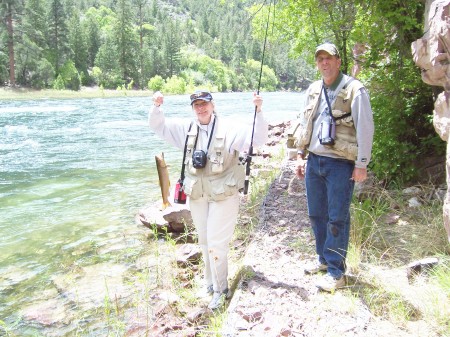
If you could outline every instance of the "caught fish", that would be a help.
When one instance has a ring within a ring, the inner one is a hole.
[[[164,159],[164,153],[159,154],[161,155],[156,155],[155,157],[156,163],[159,179],[159,184],[161,189],[162,199],[162,205],[161,209],[163,210],[167,208],[168,206],[172,206],[168,199],[169,198],[170,190],[170,182],[169,178],[168,167]]]

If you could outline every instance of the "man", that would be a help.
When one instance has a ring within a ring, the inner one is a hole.
[[[370,161],[374,129],[372,112],[369,97],[361,82],[340,72],[341,61],[339,52],[334,44],[325,43],[317,47],[315,54],[315,60],[317,68],[321,74],[322,79],[311,84],[308,89],[306,107],[301,116],[301,130],[296,142],[298,153],[296,173],[299,178],[305,178],[307,196],[308,212],[316,242],[317,263],[305,269],[305,274],[326,273],[316,286],[321,290],[331,292],[346,285],[345,274],[345,260],[350,236],[350,207],[355,182],[363,182],[367,177],[367,166]]]
[[[211,93],[207,91],[197,91],[190,96],[190,102],[194,115],[193,119],[166,118],[161,107],[164,101],[164,96],[158,91],[153,96],[153,104],[149,114],[150,127],[158,136],[182,150],[186,152],[186,175],[183,186],[188,197],[191,214],[198,236],[198,242],[203,252],[204,268],[204,276],[207,292],[213,295],[208,307],[213,310],[220,308],[229,296],[228,278],[228,258],[229,244],[232,238],[237,220],[239,208],[239,190],[244,186],[245,174],[244,168],[239,157],[240,152],[248,149],[251,142],[252,132],[252,124],[243,124],[232,118],[221,117],[217,114]],[[268,134],[268,124],[262,112],[262,97],[255,94],[253,98],[253,103],[256,112],[253,145],[258,146],[265,144]]]

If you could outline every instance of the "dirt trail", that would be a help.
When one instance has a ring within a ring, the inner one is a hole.
[[[332,294],[319,292],[314,285],[320,275],[309,276],[303,273],[305,265],[314,261],[314,240],[312,236],[307,215],[304,182],[294,177],[293,170],[294,161],[284,163],[281,175],[272,184],[261,208],[260,221],[254,238],[246,251],[237,285],[228,307],[228,317],[223,329],[223,336],[245,337],[250,336],[258,337],[299,336],[317,337],[340,336],[362,336],[366,337],[377,336],[395,337],[412,336],[433,336],[423,321],[410,322],[407,327],[399,327],[384,319],[373,315],[356,292],[362,285],[357,284]]]

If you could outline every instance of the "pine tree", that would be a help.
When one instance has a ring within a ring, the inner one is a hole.
[[[116,40],[119,53],[119,62],[122,75],[122,79],[128,82],[134,80],[136,83],[138,80],[136,62],[136,52],[138,49],[137,36],[134,32],[133,24],[134,20],[130,0],[118,0],[116,7],[117,21],[113,29]]]
[[[166,46],[164,46],[166,62],[167,65],[168,77],[171,77],[178,74],[180,67],[180,61],[181,57],[180,48],[181,42],[179,36],[179,25],[177,21],[173,22],[174,21],[169,21],[164,41]]]
[[[22,35],[21,42],[18,46],[18,52],[16,61],[18,72],[17,80],[20,84],[40,88],[45,87],[54,79],[54,72],[53,68],[46,58],[49,48],[46,40],[47,30],[47,21],[45,8],[41,1],[37,0],[26,1],[22,24]]]
[[[48,19],[48,27],[49,25],[47,41],[50,48],[50,61],[53,65],[55,70],[56,76],[59,74],[59,70],[68,58],[70,54],[69,42],[68,39],[69,33],[67,25],[68,20],[62,0],[50,0],[50,5]]]
[[[78,10],[75,10],[72,14],[69,24],[70,30],[69,40],[70,48],[72,52],[72,59],[76,68],[81,75],[82,73],[82,78],[85,85],[88,81],[88,52],[86,40],[84,32],[80,24],[80,16]]]
[[[15,66],[15,25],[18,21],[17,18],[19,13],[22,6],[22,2],[17,0],[2,0],[0,10],[6,26],[7,36],[7,44],[9,59],[9,79],[10,85],[14,87],[16,85]]]

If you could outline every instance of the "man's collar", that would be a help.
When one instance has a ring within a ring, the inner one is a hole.
[[[342,72],[340,71],[337,78],[336,79],[332,84],[332,85],[328,87],[330,90],[334,91],[339,85],[344,76]]]

